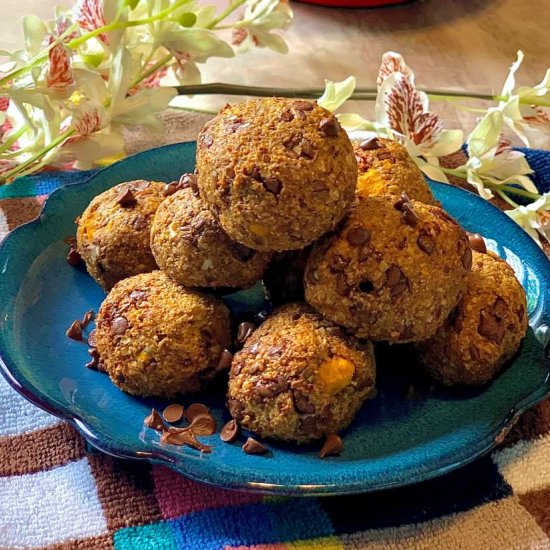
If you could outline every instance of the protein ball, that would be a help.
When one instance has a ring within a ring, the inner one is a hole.
[[[229,313],[225,305],[214,298],[178,285],[159,270],[126,279],[115,285],[102,304],[97,316],[96,343],[102,363],[113,382],[121,389],[132,394],[146,396],[173,397],[177,394],[200,391],[214,377],[223,352],[230,344],[230,326]]]
[[[159,207],[153,221],[151,233],[151,249],[159,267],[175,281],[190,287],[222,287],[237,288],[250,286],[260,279],[270,260],[270,254],[253,250],[231,239],[222,229],[202,200],[194,194],[190,187],[177,192],[166,199]]]
[[[388,194],[399,196],[403,191],[411,198],[427,204],[438,205],[421,171],[409,154],[404,146],[394,140],[375,137],[361,142],[355,143],[354,148],[358,164],[359,174],[357,184],[357,193],[366,196],[376,196]]]
[[[260,326],[247,340],[242,350],[235,355],[230,372],[228,406],[230,413],[241,425],[263,437],[302,443],[338,432],[348,426],[365,400],[373,391],[375,383],[375,362],[372,343],[360,342],[304,304],[290,304],[277,311]]]
[[[312,101],[270,98],[225,107],[199,134],[197,156],[198,182],[201,196],[218,219],[224,230],[235,240],[253,249],[282,251],[302,248],[336,226],[348,210],[353,199],[357,176],[357,165],[351,143],[346,133],[332,114]]]
[[[77,230],[77,247],[90,275],[106,290],[110,289],[119,281],[128,277],[158,269],[150,249],[150,229],[153,217],[159,205],[164,199],[163,192],[166,187],[164,183],[138,180],[119,184],[95,197],[79,219]]]
[[[308,260],[305,277],[305,293],[307,302],[329,319],[348,328],[358,337],[391,342],[412,342],[430,338],[456,305],[466,289],[467,275],[471,266],[471,252],[466,234],[456,222],[440,208],[387,195],[376,197],[359,196],[350,215],[335,233],[324,238],[314,248]]]
[[[525,291],[515,276],[513,269],[503,260],[491,253],[484,254],[474,251],[472,270],[468,277],[468,284],[466,292],[457,306],[433,337],[416,345],[420,360],[428,374],[447,386],[460,385],[481,385],[494,378],[506,363],[517,351],[528,327]]]

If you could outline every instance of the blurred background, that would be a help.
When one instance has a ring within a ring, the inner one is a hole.
[[[292,2],[295,19],[286,36],[290,51],[285,57],[264,49],[257,49],[233,63],[223,59],[212,59],[202,66],[203,82],[225,82],[254,85],[296,87],[323,86],[324,79],[340,80],[352,74],[357,77],[358,86],[374,86],[382,53],[388,50],[398,51],[415,71],[418,85],[431,88],[466,89],[472,91],[499,91],[519,48],[527,55],[518,76],[519,83],[538,84],[550,62],[550,10],[547,0],[418,0],[395,6],[364,9],[329,8]],[[54,5],[61,0],[2,0],[2,30],[0,34],[0,48],[14,49],[22,43],[20,19],[25,14],[33,13],[50,19]],[[469,132],[474,124],[476,115],[466,111],[458,111],[448,105],[432,104],[433,110],[442,113],[447,127],[460,127]],[[227,98],[214,97],[200,100],[201,108],[216,110]],[[349,109],[370,115],[373,103],[363,102],[359,105],[348,104]],[[225,0],[209,0],[206,2],[226,6]]]

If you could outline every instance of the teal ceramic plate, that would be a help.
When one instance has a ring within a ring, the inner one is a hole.
[[[545,349],[550,313],[550,263],[530,238],[500,211],[471,193],[447,185],[433,184],[434,193],[447,209],[466,229],[484,234],[488,245],[511,264],[527,292],[531,330],[517,358],[492,384],[480,390],[456,392],[438,389],[420,399],[404,399],[410,370],[409,357],[396,356],[380,378],[378,397],[367,402],[350,428],[344,432],[345,450],[340,457],[318,459],[319,445],[303,447],[271,444],[269,456],[248,456],[242,452],[240,444],[223,444],[216,435],[203,439],[214,447],[212,453],[203,455],[191,449],[159,444],[159,434],[143,427],[143,420],[153,405],[162,407],[162,403],[126,395],[111,384],[107,376],[83,367],[88,359],[85,345],[68,339],[64,333],[69,324],[89,309],[97,310],[105,294],[85,272],[68,266],[65,260],[67,248],[62,239],[75,233],[73,221],[94,196],[119,182],[141,178],[171,181],[194,168],[195,144],[185,143],[141,153],[106,168],[87,181],[63,187],[51,195],[40,218],[13,231],[0,247],[0,349],[3,374],[13,387],[33,403],[71,422],[95,448],[120,457],[145,459],[158,464],[164,464],[192,478],[224,487],[291,494],[328,494],[366,492],[418,482],[448,472],[489,451],[517,416],[549,393],[549,363]],[[222,387],[209,395],[192,398],[209,404],[220,425],[227,419]],[[230,306],[236,309],[261,307],[261,299],[254,290],[230,297]]]

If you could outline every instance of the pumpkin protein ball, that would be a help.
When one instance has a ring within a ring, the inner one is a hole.
[[[515,276],[513,269],[504,261],[493,253],[481,253],[474,250],[472,270],[468,277],[468,284],[466,292],[454,310],[432,338],[415,345],[420,361],[427,373],[437,380],[448,386],[459,385],[481,385],[493,379],[507,362],[517,351],[528,327],[525,291]]]
[[[230,346],[230,326],[229,311],[223,303],[210,296],[181,287],[159,270],[126,279],[115,285],[100,307],[96,320],[96,346],[106,371],[116,386],[129,393],[144,396],[172,397],[176,394],[199,391],[216,374],[224,349]]]
[[[235,354],[230,373],[228,396],[228,407],[231,414],[241,425],[263,437],[302,443],[338,432],[348,426],[367,397],[373,392],[375,383],[375,361],[372,343],[366,341],[360,342],[304,304],[290,304],[278,310],[261,325],[248,339],[241,350]]]
[[[165,273],[178,283],[193,287],[219,287],[238,288],[251,286],[260,279],[270,260],[270,254],[253,250],[231,239],[222,229],[202,200],[188,187],[169,196],[160,206],[155,215],[151,231],[151,249],[158,265]]]
[[[154,214],[164,198],[165,184],[160,182],[137,180],[119,184],[95,197],[90,203],[77,222],[77,249],[85,263],[89,274],[106,290],[110,289],[119,281],[128,277],[158,269],[150,249],[150,228]]]
[[[376,196],[388,194],[400,196],[403,191],[412,199],[417,200],[426,204],[438,205],[420,169],[409,154],[404,146],[397,141],[383,138],[374,137],[354,144],[354,149],[358,165],[357,193],[366,196]]]
[[[235,240],[253,249],[281,251],[299,249],[309,244],[334,227],[344,216],[352,203],[357,179],[357,165],[350,140],[333,115],[313,101],[277,98],[267,98],[224,107],[202,130],[198,139],[197,166],[200,195],[217,218],[225,231]]]
[[[309,257],[304,278],[306,301],[327,318],[347,328],[358,337],[394,343],[402,343],[423,340],[432,336],[458,302],[465,290],[472,257],[465,231],[441,208],[410,200],[404,195],[400,198],[387,195],[375,197],[358,196],[351,213],[337,231],[318,242]]]

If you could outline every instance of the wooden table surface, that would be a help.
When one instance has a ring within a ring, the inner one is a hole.
[[[520,83],[531,84],[539,82],[550,63],[550,5],[548,0],[426,0],[395,7],[359,10],[323,8],[292,2],[296,20],[286,35],[291,50],[285,57],[266,50],[257,50],[237,60],[210,60],[203,70],[203,81],[221,81],[245,84],[283,86],[322,86],[325,78],[340,80],[351,74],[355,75],[360,85],[373,85],[382,53],[390,49],[402,53],[416,72],[418,84],[426,87],[466,89],[477,91],[499,90],[518,49],[523,49],[527,57],[519,76]],[[48,18],[58,0],[2,0],[3,24],[0,33],[0,48],[14,48],[21,44],[20,17],[29,12]],[[471,128],[476,115],[445,106],[435,104],[433,108],[443,113],[447,126]],[[372,104],[363,102],[353,108],[370,116]],[[212,106],[222,100],[212,98]],[[226,4],[221,0],[215,0],[218,5]]]

